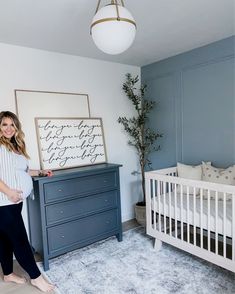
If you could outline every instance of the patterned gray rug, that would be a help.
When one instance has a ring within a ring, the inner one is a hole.
[[[124,233],[123,242],[117,242],[115,237],[91,245],[56,258],[50,261],[50,270],[44,274],[57,286],[60,294],[122,294],[126,293],[133,294],[165,294],[169,293],[186,294],[199,294],[235,293],[235,274],[232,273],[205,261],[165,244],[158,253],[153,248],[153,240],[145,235],[143,228],[138,228]]]

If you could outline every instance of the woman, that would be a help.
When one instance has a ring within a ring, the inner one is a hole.
[[[21,129],[21,125],[17,117],[14,113],[8,111],[4,111],[0,113],[0,261],[2,268],[5,282],[14,282],[21,285],[27,281],[13,273],[13,253],[21,266],[30,276],[32,285],[38,288],[43,292],[49,292],[53,290],[54,286],[46,281],[42,276],[35,262],[31,247],[29,243],[21,214],[23,201],[32,191],[32,181],[31,176],[35,176],[42,175],[46,176],[51,175],[51,171],[46,171],[28,170],[28,161],[29,157],[26,151],[24,139],[24,134]]]

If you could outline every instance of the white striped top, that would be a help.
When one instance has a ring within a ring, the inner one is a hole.
[[[32,180],[30,176],[27,172],[28,166],[28,160],[23,156],[7,150],[6,146],[0,145],[0,178],[9,188],[14,189],[21,190],[23,198],[29,196],[32,190]],[[0,192],[0,206],[10,205],[15,203],[9,201],[7,197],[4,193]]]

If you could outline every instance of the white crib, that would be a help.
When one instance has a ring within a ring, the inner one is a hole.
[[[162,241],[170,244],[231,271],[235,273],[235,186],[225,185],[201,181],[191,180],[177,177],[177,167],[153,171],[145,173],[146,185],[146,204],[147,234],[155,238],[155,248],[160,249]]]

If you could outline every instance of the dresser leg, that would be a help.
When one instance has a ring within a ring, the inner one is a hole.
[[[45,271],[49,270],[49,260],[48,259],[44,259],[44,265],[43,263],[44,271]]]
[[[119,242],[121,242],[123,240],[122,233],[121,231],[120,233],[116,234],[116,237]]]

